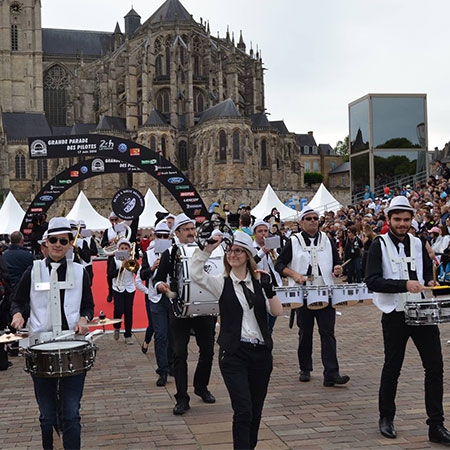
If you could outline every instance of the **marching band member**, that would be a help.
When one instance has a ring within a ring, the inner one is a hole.
[[[43,281],[48,281],[55,277],[62,283],[71,276],[69,271],[73,271],[74,285],[73,289],[60,289],[62,330],[73,330],[79,334],[84,334],[88,331],[87,324],[92,318],[94,313],[93,299],[88,275],[81,265],[67,261],[66,255],[70,248],[73,238],[69,222],[65,217],[57,217],[50,220],[47,232],[47,246],[49,255],[45,260],[35,261],[34,265],[25,271],[17,287],[13,301],[11,311],[13,316],[11,324],[16,330],[24,327],[24,320],[23,315],[27,307],[31,308],[29,327],[31,333],[38,333],[47,331],[52,329],[50,309],[50,291],[36,290],[34,283],[37,276]],[[81,445],[81,429],[79,411],[86,373],[59,378],[49,378],[32,376],[36,398],[40,411],[40,418],[43,449],[53,449],[53,428],[62,431],[64,449],[79,449]],[[58,384],[62,408],[62,425],[58,423],[58,413],[57,394]],[[40,275],[36,275],[36,270],[40,270]]]
[[[83,250],[86,256],[86,261],[81,257],[81,263],[86,270],[90,276],[91,282],[92,287],[93,278],[94,274],[92,265],[93,261],[92,262],[92,257],[98,255],[98,251],[97,246],[95,240],[91,235],[87,236],[82,236],[81,238],[83,242]],[[90,230],[86,230],[86,224],[84,220],[80,220],[79,223],[81,226],[81,234],[86,231],[90,232]]]
[[[395,399],[398,381],[405,354],[407,342],[411,337],[420,355],[425,372],[425,403],[428,420],[430,441],[450,446],[450,434],[444,426],[443,405],[443,363],[439,329],[437,325],[413,326],[405,324],[404,301],[420,300],[424,285],[433,286],[432,264],[423,242],[408,233],[416,210],[411,207],[406,197],[398,196],[393,198],[385,212],[388,216],[389,230],[387,234],[377,237],[370,248],[367,260],[366,281],[368,288],[375,292],[373,303],[383,312],[381,323],[382,323],[385,358],[381,378],[379,393],[379,428],[382,435],[388,438],[397,438],[393,422],[396,410]]]
[[[118,235],[113,226],[121,221],[119,217],[112,211],[109,216],[109,220],[112,226],[104,230],[100,246],[103,248],[117,243]],[[108,291],[107,302],[111,303],[113,298],[112,293],[112,281],[107,274]]]
[[[233,444],[235,449],[255,449],[263,406],[272,370],[272,352],[273,344],[267,321],[267,313],[277,316],[282,315],[282,305],[273,290],[268,275],[265,285],[260,284],[258,271],[254,258],[256,252],[251,237],[243,231],[235,231],[232,247],[227,252],[224,259],[225,271],[223,275],[211,276],[203,270],[206,262],[212,252],[221,243],[221,237],[216,238],[217,244],[207,244],[202,252],[199,248],[194,252],[191,268],[191,277],[198,284],[219,299],[221,326],[218,341],[220,346],[219,355],[219,366],[229,394],[234,412],[233,419]]]
[[[141,279],[147,281],[148,293],[146,296],[146,307],[149,320],[149,325],[152,324],[152,330],[155,335],[154,347],[158,367],[156,371],[159,377],[156,383],[159,386],[165,386],[172,362],[171,348],[169,344],[169,321],[171,306],[168,298],[160,293],[153,285],[152,281],[156,276],[161,258],[160,253],[155,253],[155,246],[158,240],[169,240],[171,232],[166,222],[159,222],[156,226],[154,234],[155,238],[152,242],[149,249],[143,254],[142,265],[140,275]],[[151,337],[148,327],[142,349],[146,354]]]
[[[170,317],[170,330],[173,339],[174,373],[177,391],[175,397],[177,402],[172,411],[176,415],[183,414],[190,409],[190,398],[187,391],[188,377],[187,365],[188,347],[191,329],[195,330],[195,336],[199,351],[199,358],[194,377],[194,393],[202,398],[205,403],[215,403],[215,398],[208,389],[214,352],[214,340],[216,317],[212,316],[203,316],[184,318],[177,318],[171,310]],[[172,282],[175,274],[175,256],[178,245],[193,243],[195,238],[195,228],[194,221],[184,214],[180,214],[176,217],[173,228],[179,243],[167,250],[162,254],[157,273],[153,281],[154,286],[161,294],[167,294],[172,290],[167,281],[169,276]]]
[[[339,264],[339,257],[335,245],[325,233],[319,232],[319,213],[307,205],[302,210],[299,216],[302,232],[294,234],[286,244],[277,260],[276,269],[282,276],[290,277],[290,283],[304,284],[305,280],[304,276],[314,275],[314,283],[333,285],[333,273],[337,276],[342,273],[342,268]],[[305,306],[297,310],[297,324],[299,328],[299,338],[298,355],[300,370],[300,381],[307,382],[311,380],[312,362],[312,343],[314,322],[316,318],[321,339],[321,354],[324,367],[324,386],[330,386],[346,384],[350,378],[346,375],[340,375],[337,357],[336,342],[334,331],[336,312],[330,303],[325,309],[311,310]]]
[[[269,250],[265,249],[265,240],[269,235],[269,224],[261,219],[257,219],[253,225],[252,229],[254,238],[255,238],[253,244],[257,251],[254,259],[257,264],[258,268],[263,270],[270,274],[272,285],[276,287],[282,286],[282,281],[279,273],[275,269],[274,263],[275,264],[278,256],[275,250]],[[272,333],[276,318],[269,314],[268,318],[269,322],[269,331]]]
[[[118,242],[118,251],[129,251],[129,256],[125,261],[118,260],[116,256],[112,255],[108,257],[107,268],[108,277],[112,280],[112,285],[114,304],[114,319],[119,319],[124,316],[125,333],[124,334],[125,343],[129,345],[135,344],[132,337],[133,305],[136,287],[134,273],[125,268],[125,263],[130,260],[130,254],[132,246],[130,242],[125,238],[121,238]],[[119,341],[120,333],[121,323],[114,323],[114,339]]]
[[[73,261],[80,264],[84,266],[85,263],[90,260],[90,255],[89,250],[85,244],[83,239],[81,236],[81,223],[75,220],[71,219],[69,221],[74,239],[72,257]]]

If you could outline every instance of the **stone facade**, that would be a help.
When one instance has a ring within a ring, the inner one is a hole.
[[[96,133],[119,135],[141,143],[159,152],[182,170],[198,189],[206,203],[223,199],[235,205],[244,202],[256,204],[268,182],[280,193],[280,198],[304,191],[303,176],[307,158],[299,142],[299,135],[290,132],[282,121],[269,122],[265,114],[264,71],[261,53],[248,49],[241,33],[238,43],[228,31],[224,37],[212,37],[208,22],[197,23],[178,0],[167,0],[145,23],[133,9],[125,16],[124,34],[118,24],[113,33],[70,30],[40,29],[40,0],[2,0],[0,4],[1,17],[0,34],[0,103],[2,114],[0,130],[0,189],[4,192],[10,189],[25,206],[43,184],[76,161],[68,158],[44,161],[29,161],[26,140],[27,136]],[[129,184],[144,192],[149,187],[156,193],[156,182],[146,173],[134,173],[131,177],[123,174],[103,175],[77,185],[63,196],[54,213],[69,207],[82,188],[99,211],[110,209],[107,200],[119,188]],[[326,176],[336,155],[318,155],[319,168]],[[162,201],[167,208],[177,210],[169,194],[162,187]],[[29,122],[34,126],[20,126]],[[46,119],[48,128],[41,122]]]

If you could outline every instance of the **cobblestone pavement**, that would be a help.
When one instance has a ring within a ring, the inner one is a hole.
[[[439,447],[428,442],[425,420],[423,385],[424,373],[415,347],[410,340],[398,389],[396,426],[399,437],[395,440],[384,439],[377,430],[377,397],[379,380],[383,359],[380,314],[373,305],[341,309],[342,315],[337,317],[336,331],[341,372],[352,378],[346,387],[323,387],[320,354],[319,335],[315,330],[314,369],[311,383],[298,382],[297,343],[297,328],[289,330],[287,315],[278,319],[275,328],[274,368],[264,409],[257,449],[319,449],[398,448],[405,449]],[[215,357],[210,389],[217,399],[214,405],[205,404],[191,391],[191,410],[181,417],[173,415],[175,384],[171,377],[165,389],[156,386],[155,359],[152,345],[147,355],[142,355],[140,348],[144,333],[135,333],[136,345],[126,346],[123,340],[116,342],[110,333],[97,341],[99,349],[95,366],[88,374],[81,408],[83,449],[95,449],[105,447],[112,449],[230,449],[232,412],[228,395],[222,380]],[[40,449],[40,432],[37,408],[29,375],[23,372],[23,357],[12,358],[14,366],[5,372],[0,372],[0,403],[2,412],[0,424],[0,449]],[[444,324],[441,328],[444,361],[447,362],[450,347],[446,343],[450,336],[450,327]],[[192,338],[189,360],[190,383],[193,376],[198,351]],[[445,380],[444,410],[450,411],[449,368]]]

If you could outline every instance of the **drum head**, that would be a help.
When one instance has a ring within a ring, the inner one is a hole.
[[[33,350],[44,351],[55,351],[62,350],[75,349],[80,348],[88,344],[87,342],[79,341],[74,341],[76,340],[71,341],[65,340],[67,341],[55,341],[44,343],[37,344],[29,348]]]

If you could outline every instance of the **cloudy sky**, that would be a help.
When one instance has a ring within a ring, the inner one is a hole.
[[[182,0],[183,4],[199,23],[201,17],[209,21],[212,34],[224,36],[228,24],[236,39],[242,29],[245,42],[261,49],[265,68],[266,108],[270,114],[269,120],[283,119],[291,132],[304,133],[312,130],[318,143],[329,143],[333,145],[348,134],[348,103],[368,93],[427,93],[428,100],[429,148],[442,147],[450,138],[449,68],[450,28],[447,21],[450,16],[450,2],[446,0],[348,0]],[[123,30],[123,17],[132,5],[144,21],[162,4],[164,0],[42,0],[42,27],[113,31],[117,20]]]

